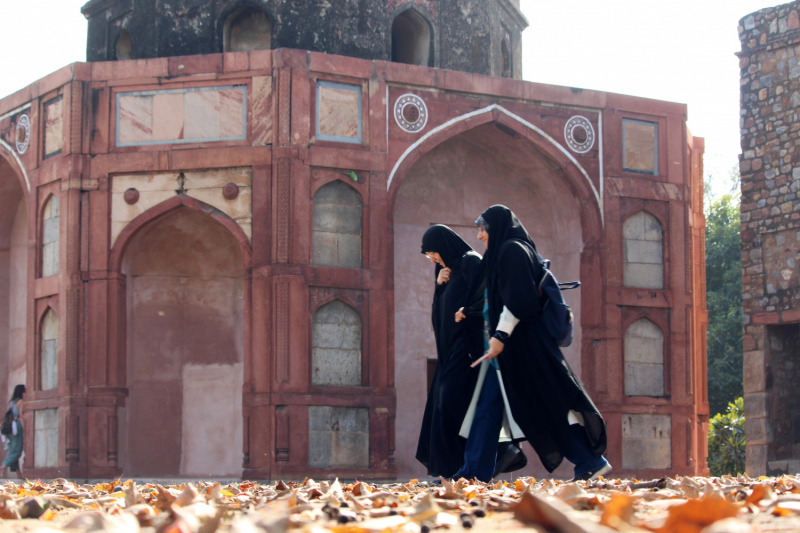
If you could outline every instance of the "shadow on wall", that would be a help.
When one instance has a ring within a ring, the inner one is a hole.
[[[523,139],[516,140],[487,123],[446,141],[421,158],[409,171],[398,192],[394,215],[395,277],[395,379],[398,401],[396,441],[398,478],[426,476],[425,469],[414,458],[426,396],[428,360],[436,358],[433,333],[430,323],[431,304],[434,285],[432,264],[420,253],[421,236],[431,224],[442,223],[450,226],[482,254],[483,246],[478,247],[474,221],[487,207],[498,203],[505,204],[517,214],[534,239],[541,254],[551,260],[555,274],[562,280],[580,279],[580,256],[583,246],[579,207],[564,179],[532,144]],[[580,290],[574,290],[567,295],[576,317],[575,342],[563,353],[580,376],[581,331],[580,326]],[[545,472],[532,450],[527,448],[531,466],[518,474],[542,476]],[[572,467],[562,465],[553,475],[557,477],[572,477]]]
[[[243,431],[242,410],[243,354],[243,283],[244,265],[239,246],[227,229],[206,215],[186,207],[181,207],[163,215],[143,228],[132,240],[126,251],[122,267],[126,279],[127,301],[127,381],[129,396],[121,430],[121,464],[126,475],[190,475],[241,476]]]

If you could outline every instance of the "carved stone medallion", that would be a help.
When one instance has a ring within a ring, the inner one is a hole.
[[[421,98],[413,94],[405,94],[397,99],[394,108],[394,113],[395,119],[399,127],[403,130],[410,133],[416,133],[425,128],[428,118],[428,113],[426,105]]]
[[[565,140],[570,149],[577,153],[585,153],[591,150],[595,142],[596,135],[591,122],[583,116],[574,116],[567,121],[564,131]]]
[[[19,154],[24,154],[27,150],[29,146],[31,130],[30,124],[30,120],[27,114],[22,114],[19,118],[16,126],[15,139],[16,148]]]

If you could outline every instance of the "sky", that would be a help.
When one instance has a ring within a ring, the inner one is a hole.
[[[716,194],[727,192],[730,171],[738,164],[739,144],[739,67],[735,52],[739,50],[737,27],[739,19],[752,12],[778,4],[762,0],[673,0],[669,2],[649,0],[521,0],[521,8],[531,25],[523,34],[523,78],[530,81],[606,91],[684,103],[688,105],[688,124],[693,135],[706,138],[705,172]],[[85,60],[86,21],[79,11],[86,0],[0,0],[0,14],[5,22],[3,32],[8,51],[0,59],[0,98],[70,63]]]

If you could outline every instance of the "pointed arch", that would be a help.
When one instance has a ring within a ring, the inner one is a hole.
[[[665,288],[663,237],[663,226],[658,217],[646,210],[642,209],[627,217],[623,223],[623,286],[637,288],[660,289]]]
[[[220,19],[222,23],[221,33],[222,49],[223,53],[242,51],[265,50],[272,49],[272,36],[273,28],[272,17],[260,6],[251,2],[243,2],[224,11]]]
[[[128,60],[133,59],[133,41],[130,33],[127,29],[123,28],[120,31],[116,41],[114,51],[116,60]]]
[[[58,368],[59,334],[59,318],[53,307],[48,305],[39,323],[39,372],[37,378],[39,390],[51,390],[58,388]]]
[[[626,396],[643,396],[660,397],[665,395],[665,379],[664,334],[661,327],[647,317],[641,317],[633,322],[625,329],[624,340],[624,387]]]
[[[335,179],[316,189],[313,196],[312,249],[312,264],[316,265],[347,268],[362,268],[363,220],[363,200],[360,192],[343,180]]]
[[[0,137],[0,155],[14,172],[17,178],[20,182],[20,185],[26,196],[30,191],[30,181],[26,170],[15,150],[2,139]]]
[[[604,225],[603,198],[588,173],[569,151],[543,130],[499,105],[495,104],[489,106],[455,118],[431,130],[406,149],[394,166],[388,178],[387,185],[392,210],[402,181],[412,166],[430,150],[449,139],[466,131],[491,122],[495,122],[512,130],[532,143],[545,155],[554,161],[563,170],[569,185],[580,200],[585,244],[602,241],[602,229]]]
[[[396,15],[393,20],[391,30],[391,61],[399,63],[428,67],[433,65],[433,29],[427,17],[413,7],[409,7]]]
[[[252,250],[249,239],[240,226],[232,219],[212,206],[190,197],[183,195],[178,195],[155,206],[138,216],[128,224],[118,236],[109,256],[109,269],[114,272],[120,272],[122,262],[125,252],[133,237],[145,226],[151,221],[179,207],[184,206],[207,215],[227,228],[239,245],[245,268],[248,272],[252,267]]]
[[[39,271],[42,278],[57,275],[60,271],[60,230],[61,226],[60,221],[60,199],[56,194],[50,193],[41,205],[41,211],[39,215],[40,223],[40,235],[41,249]]]

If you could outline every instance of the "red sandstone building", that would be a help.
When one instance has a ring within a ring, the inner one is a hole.
[[[505,203],[520,216],[561,280],[581,279],[583,288],[568,295],[576,313],[576,340],[565,353],[608,422],[610,460],[621,477],[705,473],[707,421],[702,186],[703,141],[687,132],[686,105],[520,81],[519,34],[526,23],[514,3],[498,0],[496,6],[520,25],[501,40],[488,39],[480,69],[458,66],[456,46],[444,45],[447,23],[441,12],[408,2],[381,3],[395,54],[375,59],[282,48],[279,37],[233,52],[163,57],[167,52],[137,47],[135,11],[90,19],[90,63],[73,63],[0,101],[0,374],[4,391],[25,382],[26,474],[30,477],[192,476],[409,478],[426,476],[414,456],[428,378],[436,358],[429,316],[434,270],[418,251],[421,235],[433,223],[449,224],[478,249],[473,221],[489,204]],[[220,11],[209,32],[226,51],[275,17],[268,2],[240,32],[241,10]],[[92,0],[83,11],[93,17],[127,2]],[[526,472],[541,476],[544,469],[534,460]],[[431,46],[404,46],[403,39],[420,39]]]

